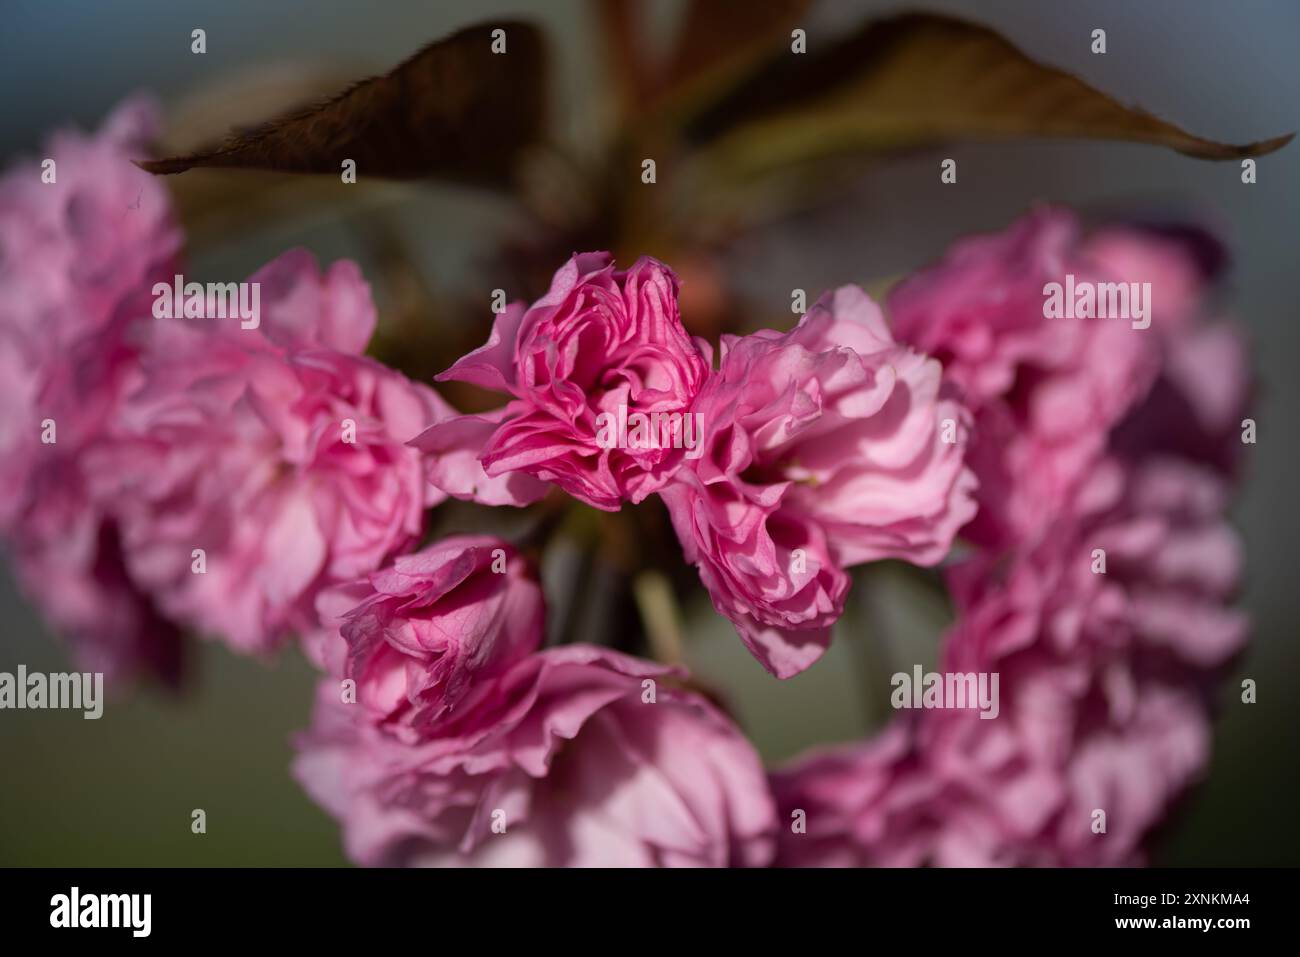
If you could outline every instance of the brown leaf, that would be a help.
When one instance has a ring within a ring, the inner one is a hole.
[[[716,89],[738,79],[745,71],[782,44],[789,50],[790,32],[811,5],[812,0],[690,0],[679,24],[675,49],[670,60],[666,80],[668,89],[679,95],[688,90],[698,94],[700,90]]]
[[[475,25],[427,46],[386,75],[365,80],[324,103],[299,110],[245,132],[235,131],[223,144],[183,156],[138,163],[149,172],[169,174],[197,167],[215,167],[340,174],[344,159],[356,161],[358,176],[405,178],[429,176],[482,185],[509,185],[520,154],[543,137],[547,80],[542,37],[538,29],[529,23],[508,21]],[[492,32],[505,30],[506,53],[492,53]]]
[[[1072,75],[1034,61],[988,27],[938,15],[910,14],[870,24],[819,52],[815,40],[806,55],[782,53],[688,126],[687,138],[726,181],[778,170],[809,160],[918,147],[954,139],[1035,136],[1073,137],[1136,141],[1162,145],[1199,158],[1231,159],[1268,153],[1290,142],[1290,135],[1238,146],[1198,137],[1141,110],[1124,105]]]
[[[646,36],[651,27],[645,0],[592,0],[611,84],[618,96],[625,117],[636,117],[651,109],[680,123],[682,117],[707,106],[781,45],[789,43],[789,32],[813,0],[687,0],[677,21],[672,47],[665,58],[652,55]]]
[[[305,102],[318,101],[348,84],[359,71],[340,67],[339,63],[298,59],[216,74],[201,86],[170,103],[164,125],[167,137],[162,155],[176,155],[212,142],[250,115],[280,114]],[[346,206],[357,201],[370,184],[363,179],[354,190],[342,191],[321,178],[260,171],[232,178],[220,170],[200,170],[189,176],[173,178],[169,183],[172,199],[189,244],[201,244],[211,236],[247,228],[266,219],[272,211],[280,220],[301,210],[318,212],[324,202]]]

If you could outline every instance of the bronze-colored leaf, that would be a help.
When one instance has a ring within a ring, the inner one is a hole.
[[[178,155],[217,139],[251,115],[280,114],[305,102],[318,101],[348,84],[359,72],[334,62],[298,59],[216,74],[201,86],[170,103],[163,126],[166,136],[161,155]],[[188,176],[173,178],[169,184],[172,200],[190,245],[204,243],[209,237],[245,230],[273,213],[280,221],[302,210],[318,212],[324,202],[344,206],[356,203],[371,183],[363,179],[353,190],[341,191],[320,178],[269,172],[253,172],[234,178],[219,170],[200,170]]]
[[[791,40],[790,33],[811,5],[811,0],[690,0],[678,26],[676,44],[668,66],[665,82],[668,92],[680,97],[688,90],[697,97],[705,91],[715,91],[740,78],[745,72],[780,46],[789,52]]]
[[[953,139],[1031,136],[1096,138],[1156,143],[1199,158],[1230,159],[1269,153],[1290,141],[1291,135],[1235,146],[1196,136],[1136,108],[1126,106],[1074,76],[1032,60],[991,28],[939,15],[911,14],[870,24],[818,53],[813,44],[806,55],[780,54],[687,127],[687,139],[727,182],[787,168],[804,161],[925,146]]]
[[[429,176],[482,185],[508,185],[523,150],[542,139],[545,119],[546,71],[542,37],[537,27],[521,21],[474,25],[426,47],[385,75],[365,80],[328,101],[289,114],[247,131],[236,131],[221,145],[182,156],[138,164],[153,173],[179,173],[197,166],[340,174],[344,159],[356,161],[358,175],[400,178]],[[505,31],[506,53],[493,53],[494,30]]]
[[[623,117],[638,123],[647,112],[676,126],[717,100],[775,50],[790,43],[790,31],[814,0],[687,0],[677,19],[672,45],[666,57],[653,56],[645,37],[653,26],[645,0],[591,0],[604,51],[609,84],[619,101]]]

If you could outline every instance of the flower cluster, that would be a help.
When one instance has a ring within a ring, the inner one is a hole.
[[[316,626],[315,599],[322,589],[377,569],[418,542],[427,508],[446,497],[427,485],[420,456],[404,443],[451,410],[434,392],[359,354],[369,340],[376,314],[356,265],[341,261],[323,274],[309,254],[291,251],[260,270],[248,281],[261,283],[263,315],[256,331],[218,322],[196,326],[157,319],[140,365],[140,380],[107,432],[87,454],[97,496],[113,504],[131,576],[151,593],[167,615],[207,634],[220,635],[241,651],[268,651],[287,634]],[[202,549],[203,572],[196,575],[192,550]]]
[[[785,679],[809,667],[824,651],[849,589],[848,565],[890,557],[929,565],[945,557],[956,533],[974,514],[972,474],[962,466],[967,417],[957,402],[942,394],[939,363],[894,342],[877,306],[861,290],[850,286],[825,295],[788,334],[765,330],[743,338],[724,337],[720,368],[695,401],[704,422],[704,455],[683,467],[663,494],[687,559],[695,563],[717,609],[733,621],[749,649],[770,672]]]
[[[780,864],[1124,865],[1142,862],[1144,839],[1208,762],[1210,692],[1217,674],[1246,641],[1247,621],[1229,605],[1240,574],[1241,549],[1224,515],[1249,388],[1243,348],[1233,329],[1203,314],[1205,280],[1184,243],[1135,230],[1109,230],[1084,239],[1071,215],[1053,209],[1033,214],[1004,234],[971,241],[897,289],[890,305],[906,334],[947,354],[947,370],[977,414],[970,458],[984,496],[979,518],[964,533],[986,544],[947,576],[959,617],[943,642],[946,673],[1000,673],[1003,692],[999,720],[985,722],[972,712],[928,711],[871,742],[811,755],[772,776],[781,807],[807,814],[807,834],[786,837]],[[1154,275],[1155,301],[1165,304],[1150,328],[1083,326],[1071,351],[1056,352],[1054,320],[1042,320],[1041,302],[1016,285],[965,304],[956,296],[976,274],[1042,282],[1031,266],[1072,257],[1114,276]],[[1120,370],[1138,378],[1105,385]],[[1057,429],[1061,415],[1070,415],[1071,429]]]
[[[440,376],[503,394],[503,406],[462,416],[434,391],[365,355],[377,316],[358,266],[289,251],[253,274],[262,312],[255,323],[152,318],[148,292],[177,269],[180,238],[163,189],[127,162],[149,135],[149,108],[130,103],[95,137],[56,140],[57,182],[23,166],[0,181],[1,530],[23,585],[87,660],[117,673],[174,672],[183,630],[217,638],[238,652],[269,655],[294,636],[322,674],[311,729],[299,736],[295,773],[309,794],[341,822],[347,853],[360,864],[652,865],[1126,863],[1139,859],[1146,834],[1206,762],[1210,682],[1246,639],[1246,621],[1230,607],[1241,551],[1224,518],[1249,380],[1239,339],[1203,314],[1208,278],[1182,240],[1123,228],[1088,234],[1066,211],[1039,210],[1001,235],[973,239],[894,289],[886,313],[854,285],[827,292],[792,329],[723,337],[717,351],[685,330],[673,270],[647,257],[622,270],[604,252],[573,255],[536,303],[514,302],[496,317],[488,341]],[[854,566],[886,559],[934,567],[962,535],[971,550],[945,573],[959,614],[943,645],[947,670],[1000,673],[1006,696],[996,722],[947,711],[893,724],[872,742],[814,755],[772,775],[729,715],[683,671],[588,643],[549,644],[538,556],[524,544],[477,533],[428,539],[428,511],[451,497],[490,506],[529,506],[556,490],[604,512],[659,507],[713,602],[760,664],[779,679],[799,674],[820,658],[844,609]],[[1151,325],[1045,318],[1043,286],[1067,274],[1106,283],[1152,282]],[[1094,808],[1110,809],[1108,839],[1090,828]]]
[[[83,666],[116,675],[142,667],[174,679],[179,669],[177,636],[123,570],[118,531],[110,513],[91,496],[84,451],[111,422],[138,374],[140,317],[148,317],[151,282],[170,275],[182,240],[163,186],[128,162],[154,133],[157,123],[155,107],[145,100],[131,100],[117,109],[97,135],[64,134],[54,137],[47,150],[54,182],[43,182],[45,170],[34,162],[17,165],[0,180],[0,481],[0,527],[22,587],[55,626],[70,637]]]

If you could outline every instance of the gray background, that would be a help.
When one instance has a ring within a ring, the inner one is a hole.
[[[1001,226],[1038,200],[1070,202],[1091,211],[1192,213],[1221,229],[1233,250],[1232,299],[1250,332],[1263,387],[1258,405],[1259,439],[1237,513],[1249,561],[1244,603],[1257,623],[1252,651],[1235,676],[1258,679],[1260,703],[1246,707],[1226,688],[1211,774],[1161,839],[1158,863],[1300,864],[1295,819],[1297,717],[1295,444],[1297,329],[1297,216],[1300,212],[1300,146],[1261,160],[1258,185],[1242,186],[1236,164],[1209,164],[1149,146],[1047,142],[950,147],[960,167],[958,187],[937,186],[937,153],[891,161],[866,173],[850,204],[744,246],[745,276],[753,292],[788,302],[789,290],[897,275],[930,259],[958,234]],[[60,712],[0,712],[0,864],[342,864],[335,828],[288,777],[289,733],[306,722],[312,672],[294,653],[270,664],[236,658],[210,643],[200,649],[195,682],[180,698],[153,691],[113,702],[98,723]],[[478,19],[521,14],[549,26],[558,75],[555,104],[563,133],[591,145],[607,108],[591,56],[595,40],[584,3],[106,2],[20,2],[0,11],[0,115],[5,116],[0,158],[33,153],[48,130],[70,122],[92,127],[121,96],[140,88],[160,94],[174,123],[205,124],[184,112],[186,98],[235,73],[282,63],[323,64],[355,76],[384,69],[436,36]],[[1241,142],[1296,130],[1300,93],[1300,4],[1289,2],[998,2],[925,4],[992,24],[1034,57],[1077,73],[1102,89],[1211,138]],[[740,717],[767,757],[776,761],[818,741],[857,737],[878,721],[878,684],[863,689],[861,643],[839,640],[818,667],[780,687],[766,677],[723,622],[700,608],[690,658],[699,671],[731,690]],[[402,199],[401,222],[432,278],[459,282],[485,224],[509,222],[500,205],[435,189]],[[346,218],[298,216],[256,230],[206,235],[189,271],[242,275],[291,243],[304,242],[325,258],[360,252]],[[0,669],[58,670],[67,660],[0,572]],[[927,611],[907,613],[904,593],[873,624],[877,646],[908,661],[930,661],[943,620]],[[831,0],[808,23],[810,36],[901,5]],[[1089,34],[1098,25],[1108,31],[1108,54],[1089,53]],[[190,834],[190,809],[207,810],[208,835]],[[190,30],[207,30],[207,56],[190,54]],[[677,7],[667,2],[653,5],[661,33]]]

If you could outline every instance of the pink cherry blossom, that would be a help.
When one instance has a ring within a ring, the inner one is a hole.
[[[852,862],[956,865],[1129,865],[1143,861],[1145,841],[1176,799],[1203,773],[1209,754],[1207,683],[1245,644],[1246,618],[1229,606],[1240,574],[1240,546],[1224,519],[1224,485],[1213,471],[1181,460],[1155,457],[1139,464],[1103,459],[1081,487],[1077,510],[1054,524],[1052,534],[1009,564],[984,554],[958,567],[951,578],[959,619],[944,641],[943,672],[1000,674],[1001,701],[997,718],[987,721],[973,711],[933,710],[892,726],[881,739],[807,758],[774,776],[782,809],[803,807],[808,815],[806,834],[783,837],[782,861],[794,864]],[[1105,833],[1093,830],[1096,809],[1107,812]],[[1094,571],[1098,548],[1106,553],[1106,573]]]
[[[455,720],[414,744],[386,734],[353,705],[341,704],[337,682],[321,683],[313,729],[301,738],[294,773],[311,796],[342,823],[347,854],[361,865],[588,866],[755,866],[770,862],[776,827],[772,803],[755,750],[725,717],[696,694],[677,688],[671,673],[660,667],[595,646],[567,645],[533,654],[481,689]]]
[[[732,620],[749,649],[769,671],[782,678],[801,672],[822,654],[850,586],[845,566],[890,557],[933,565],[945,556],[958,529],[973,515],[972,476],[963,467],[966,416],[960,405],[941,393],[939,364],[894,342],[875,304],[860,290],[849,285],[823,297],[790,333],[764,331],[744,338],[724,337],[721,368],[706,384],[693,407],[704,426],[704,455],[686,462],[662,493],[688,561],[696,564],[718,610]]]
[[[155,319],[150,347],[143,360],[142,385],[126,401],[113,434],[92,449],[90,466],[101,500],[112,502],[132,577],[156,597],[166,614],[245,651],[269,651],[288,631],[316,628],[315,597],[322,588],[369,573],[414,543],[422,530],[424,510],[442,498],[426,482],[420,456],[405,443],[451,410],[432,391],[359,354],[374,324],[374,310],[356,265],[344,260],[322,274],[311,257],[291,252],[249,279],[265,283],[258,329],[212,320]]]
[[[941,265],[904,284],[892,301],[901,332],[948,359],[948,373],[977,412],[968,455],[981,481],[981,517],[966,530],[987,546],[950,570],[948,580],[959,618],[945,638],[940,669],[949,673],[999,673],[1000,713],[990,721],[969,710],[929,710],[897,720],[878,739],[811,755],[772,775],[781,813],[806,812],[806,830],[781,836],[779,864],[1130,865],[1144,862],[1150,834],[1205,769],[1209,753],[1210,692],[1216,679],[1245,645],[1249,621],[1231,605],[1241,574],[1242,548],[1225,516],[1250,388],[1242,342],[1231,325],[1205,322],[1204,277],[1187,247],[1164,237],[1113,228],[1083,240],[1068,216],[1038,213],[1003,235],[964,243]],[[1154,283],[1153,323],[1149,330],[1079,324],[1036,332],[1034,288],[1063,267],[1057,261],[1106,266],[1100,274]],[[1057,355],[1057,331],[1073,352]]]
[[[76,461],[64,460],[55,467],[42,469],[39,506],[31,508],[22,520],[21,529],[8,543],[17,582],[54,630],[69,641],[72,654],[79,670],[104,673],[109,684],[148,675],[174,686],[181,681],[184,653],[178,627],[160,614],[152,599],[128,576],[115,522],[93,503]]]
[[[787,867],[916,867],[929,863],[934,844],[933,785],[914,749],[914,724],[900,719],[886,727],[878,736],[862,744],[819,749],[771,775],[771,784],[782,823],[776,864]]]
[[[544,482],[556,484],[576,498],[603,510],[617,510],[625,499],[638,503],[663,486],[685,457],[684,441],[622,441],[604,426],[624,414],[679,416],[687,411],[709,372],[711,354],[708,345],[687,335],[677,312],[678,279],[664,264],[645,256],[624,272],[616,269],[608,253],[577,254],[555,274],[549,293],[530,307],[515,302],[496,318],[488,343],[453,364],[439,379],[467,382],[510,395],[510,402],[494,414],[439,424],[420,437],[417,446],[443,456],[432,478],[447,493],[495,504],[524,504],[541,496]],[[492,483],[479,482],[475,471],[464,470],[477,458]],[[513,474],[533,481],[503,481]]]
[[[889,314],[900,339],[937,357],[975,416],[969,460],[979,480],[980,513],[965,534],[980,545],[1005,547],[1043,533],[1046,523],[1065,506],[1093,463],[1105,451],[1111,430],[1145,397],[1161,367],[1164,343],[1188,322],[1204,283],[1187,249],[1171,240],[1147,239],[1135,230],[1110,229],[1087,237],[1071,212],[1047,207],[1033,212],[1004,232],[961,240],[941,262],[905,280],[889,295]],[[1048,283],[1063,283],[1068,275],[1086,282],[1150,282],[1151,328],[1138,328],[1127,319],[1046,318],[1044,307]]]
[[[914,273],[891,290],[887,304],[891,325],[897,338],[942,362],[945,376],[960,388],[964,400],[973,410],[1011,391],[1023,366],[1053,368],[1071,363],[1086,329],[1081,324],[1061,322],[1049,326],[1043,312],[1045,283],[1061,280],[1076,262],[1081,229],[1072,213],[1058,208],[1041,208],[1001,232],[964,238],[954,244],[939,263]]]
[[[179,650],[174,629],[164,622],[124,572],[113,518],[91,497],[81,453],[104,432],[134,378],[139,324],[148,319],[151,282],[172,273],[180,240],[167,193],[159,181],[132,165],[157,127],[156,109],[141,97],[119,105],[96,135],[66,132],[55,135],[42,153],[53,165],[24,162],[8,170],[0,182],[0,491],[0,525],[20,584],[55,627],[70,639],[79,662],[114,677],[144,670],[175,678]]]
[[[1201,689],[1207,677],[1243,645],[1245,619],[1225,606],[1224,581],[1207,582],[1206,576],[1234,574],[1236,545],[1221,525],[1140,529],[1122,520],[1089,532],[1068,561],[1051,563],[1038,553],[1019,563],[1013,575],[1035,579],[1036,600],[1024,601],[1029,590],[1014,583],[986,590],[949,639],[949,671],[998,670],[1003,678],[1003,719],[987,722],[965,713],[937,714],[919,744],[945,806],[955,803],[969,812],[963,828],[957,812],[936,815],[950,823],[942,839],[980,863],[1129,864],[1140,862],[1146,838],[1178,796],[1201,774],[1208,759],[1207,703]],[[1101,543],[1116,574],[1094,575],[1087,545]],[[1096,809],[1106,812],[1106,832],[1093,831]],[[1133,524],[1150,525],[1161,521],[1153,512]]]
[[[361,579],[323,591],[316,601],[323,627],[314,657],[336,676],[356,681],[357,704],[390,731],[413,739],[419,730],[456,715],[461,702],[471,690],[540,647],[544,630],[544,610],[540,586],[528,562],[507,543],[487,536],[452,536],[416,553],[397,557],[393,563]]]

